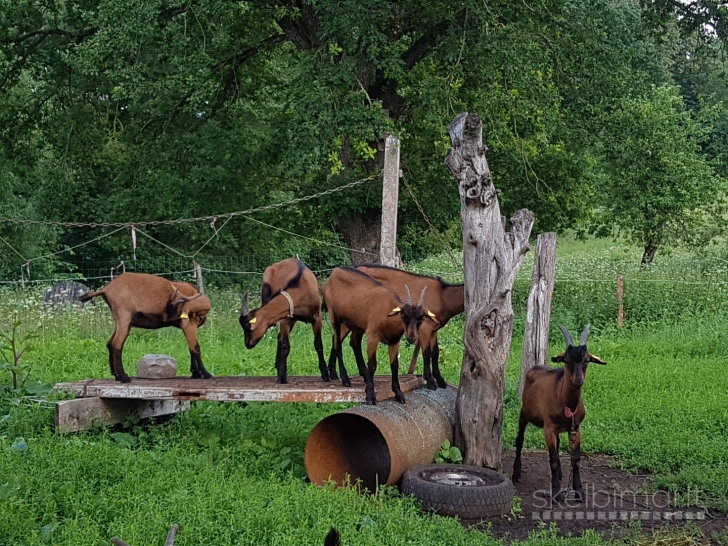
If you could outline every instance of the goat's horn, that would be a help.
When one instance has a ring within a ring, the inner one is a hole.
[[[170,301],[174,301],[179,291],[179,289],[175,287],[175,289],[170,299]]]
[[[427,286],[425,286],[422,291],[419,299],[417,305],[417,307],[421,307],[423,306],[424,298],[425,293],[427,289]]]
[[[249,314],[248,303],[248,297],[249,293],[245,292],[241,297],[241,315],[245,315]]]
[[[564,336],[567,346],[573,346],[574,344],[573,338],[570,332],[563,325],[559,324],[558,326],[559,328],[562,332]]]
[[[581,332],[580,339],[580,345],[585,347],[589,333],[590,328],[590,324],[588,324],[583,328],[585,329]]]
[[[409,287],[406,284],[405,286],[406,296],[406,300],[405,304],[411,306],[411,295]]]

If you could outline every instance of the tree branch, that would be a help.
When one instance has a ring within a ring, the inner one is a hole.
[[[55,35],[63,36],[77,40],[90,36],[96,33],[98,29],[88,29],[81,31],[68,31],[61,29],[50,29],[40,28],[40,29],[27,33],[24,35],[17,38],[3,38],[0,42],[5,43],[21,43],[31,38],[39,36],[40,38],[39,42],[50,36]]]
[[[423,59],[436,44],[441,35],[450,28],[452,21],[443,21],[434,27],[426,34],[417,39],[412,45],[401,57],[408,69],[413,68],[417,62]],[[455,20],[459,22],[464,21],[466,10],[464,9],[456,14]]]
[[[287,35],[284,33],[268,37],[255,46],[241,53],[232,56],[214,66],[212,71],[216,71],[231,65],[234,67],[249,60],[260,52],[263,48],[267,46],[280,44],[287,39]]]

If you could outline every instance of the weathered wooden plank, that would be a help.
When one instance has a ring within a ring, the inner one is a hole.
[[[553,232],[538,234],[531,289],[528,299],[522,358],[518,394],[522,397],[526,374],[534,365],[547,365],[551,305],[555,279],[557,234]]]
[[[281,385],[276,383],[274,377],[236,377],[216,377],[209,379],[174,378],[170,379],[148,379],[132,378],[131,383],[122,383],[109,379],[93,379],[72,383],[59,383],[55,385],[55,390],[72,392],[79,397],[96,397],[124,399],[166,399],[185,400],[269,402],[365,402],[364,383],[362,377],[352,377],[352,388],[343,387],[339,381],[323,382],[320,377],[310,376],[288,376],[288,384]],[[378,400],[385,400],[394,397],[391,387],[391,376],[375,376],[375,392]],[[423,377],[414,375],[400,375],[401,392],[409,392],[424,385]]]
[[[57,402],[55,410],[56,429],[61,432],[76,432],[84,429],[95,423],[109,425],[119,423],[130,418],[146,418],[172,414],[188,410],[191,402],[180,400],[150,400],[91,397]]]

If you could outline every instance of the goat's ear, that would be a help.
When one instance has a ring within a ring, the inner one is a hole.
[[[589,362],[603,365],[607,365],[607,362],[604,361],[595,355],[589,353]]]
[[[431,310],[425,309],[425,316],[438,326],[442,325],[441,324],[437,319],[435,314],[430,311]]]
[[[401,309],[400,307],[396,307],[387,315],[389,316],[393,316],[401,313]]]
[[[551,361],[554,362],[564,362],[565,353],[561,353],[551,358]]]

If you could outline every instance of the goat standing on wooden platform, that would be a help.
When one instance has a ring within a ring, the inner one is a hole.
[[[189,283],[171,281],[154,275],[128,272],[115,278],[101,290],[88,293],[78,298],[80,302],[85,302],[101,295],[108,305],[115,323],[113,332],[107,344],[111,372],[117,380],[123,383],[130,382],[130,378],[124,370],[122,360],[122,349],[132,327],[147,329],[155,329],[172,326],[183,330],[190,351],[192,378],[208,378],[212,377],[202,363],[197,334],[198,328],[204,323],[211,308],[210,300]]]
[[[392,379],[392,388],[397,402],[404,403],[405,399],[400,387],[398,375],[398,353],[401,336],[405,334],[410,344],[418,341],[418,331],[425,320],[434,320],[423,306],[424,288],[416,306],[412,305],[409,287],[405,287],[407,295],[405,303],[394,291],[364,272],[350,267],[340,267],[334,269],[322,289],[324,304],[323,309],[328,312],[334,332],[329,368],[333,367],[337,357],[343,386],[352,386],[343,362],[341,347],[343,327],[351,332],[358,368],[366,383],[366,404],[376,405],[373,377],[377,367],[376,353],[379,343],[388,344]],[[367,337],[367,351],[368,361],[365,367],[361,350],[361,338],[365,333]]]
[[[447,384],[441,374],[439,367],[439,345],[437,339],[437,333],[452,317],[464,312],[464,284],[450,285],[440,278],[417,274],[386,266],[375,264],[363,264],[355,267],[368,274],[396,292],[401,298],[406,296],[405,286],[417,293],[427,289],[424,304],[433,320],[425,321],[420,328],[418,334],[418,342],[414,350],[409,370],[410,374],[414,373],[419,351],[422,351],[424,366],[424,378],[428,389],[435,390],[439,387],[446,388]],[[350,344],[354,343],[356,338],[352,337]],[[430,366],[432,362],[432,372]]]
[[[588,323],[580,335],[580,345],[575,347],[571,333],[563,325],[558,325],[564,336],[567,347],[565,352],[553,357],[551,362],[564,362],[564,368],[553,368],[537,365],[530,369],[527,373],[523,392],[512,480],[515,484],[521,477],[521,454],[526,426],[530,423],[537,427],[542,428],[549,454],[551,474],[551,498],[557,501],[562,501],[566,494],[560,490],[560,482],[562,475],[559,453],[559,434],[568,431],[573,475],[573,488],[576,493],[576,501],[585,502],[578,464],[580,459],[581,437],[581,423],[585,416],[585,408],[582,396],[582,389],[587,371],[587,367],[590,362],[606,365],[604,361],[589,353],[586,344],[590,326]]]
[[[244,333],[246,348],[253,349],[268,330],[279,323],[278,342],[275,365],[277,372],[277,384],[287,384],[287,359],[290,352],[289,334],[298,320],[312,325],[314,336],[314,347],[318,356],[321,376],[324,381],[338,378],[333,368],[327,368],[323,351],[321,306],[317,279],[313,272],[298,258],[290,258],[267,267],[264,272],[261,293],[262,307],[248,311],[248,293],[243,294],[239,321]]]

